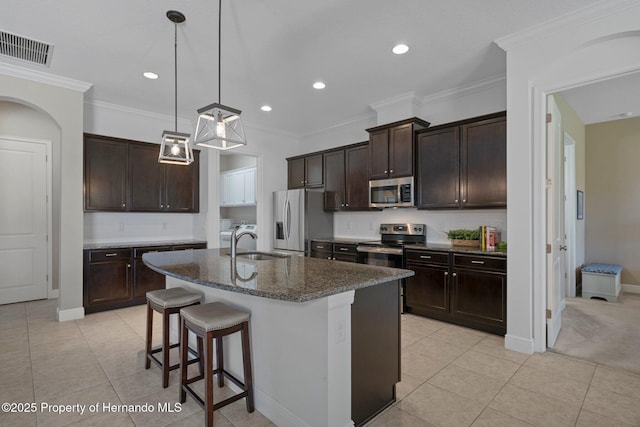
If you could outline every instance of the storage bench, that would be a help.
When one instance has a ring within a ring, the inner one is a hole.
[[[593,263],[582,268],[582,297],[589,299],[594,297],[606,299],[609,302],[617,302],[621,290],[620,279],[622,270],[622,266],[613,264]]]

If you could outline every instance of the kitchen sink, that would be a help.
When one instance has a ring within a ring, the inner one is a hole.
[[[288,255],[272,253],[262,252],[242,252],[236,254],[236,257],[241,258],[253,260],[273,260],[285,258],[289,257]]]

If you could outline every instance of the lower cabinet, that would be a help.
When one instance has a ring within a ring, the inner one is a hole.
[[[426,316],[501,335],[506,334],[506,258],[498,256],[463,254],[407,249],[405,255],[405,268],[415,271],[415,275],[406,280],[404,295],[404,312]]]
[[[311,241],[311,249],[309,255],[310,257],[348,262],[357,263],[357,245],[348,243],[335,243],[323,241]]]
[[[200,244],[174,245],[148,247],[108,249],[84,250],[83,287],[83,304],[86,313],[90,313],[146,303],[146,292],[165,288],[165,276],[150,269],[142,262],[142,255],[147,252],[152,252],[206,248],[206,243]]]

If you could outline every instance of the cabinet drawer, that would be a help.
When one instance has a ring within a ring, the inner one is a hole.
[[[477,256],[454,254],[454,267],[463,267],[487,270],[496,270],[502,272],[506,272],[506,268],[507,262],[506,258],[498,257]]]
[[[138,259],[138,258],[142,258],[142,255],[146,253],[154,252],[158,252],[171,251],[171,246],[156,246],[154,247],[150,247],[134,248],[134,257]]]
[[[348,244],[343,244],[335,243],[333,248],[334,252],[335,255],[342,254],[348,254],[357,255],[357,247],[356,245]]]
[[[445,252],[424,251],[406,250],[406,262],[415,262],[447,265],[449,262],[449,254]]]
[[[327,252],[331,253],[332,251],[332,244],[327,242],[312,241],[311,244],[311,251],[316,252]]]
[[[200,249],[204,249],[208,248],[206,243],[201,243],[203,244],[191,244],[177,245],[173,246],[173,250],[187,250]]]
[[[95,250],[90,252],[89,257],[89,261],[92,262],[110,261],[115,260],[130,259],[132,253],[131,249],[114,249],[112,250]]]

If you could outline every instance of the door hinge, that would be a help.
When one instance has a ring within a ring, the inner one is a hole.
[[[548,254],[552,253],[552,245],[550,244],[546,244],[546,253]]]
[[[549,123],[552,121],[552,115],[551,113],[547,113],[546,116],[546,122]]]
[[[552,182],[551,178],[547,178],[546,181],[546,189],[550,189],[552,186]]]
[[[546,317],[547,319],[551,319],[552,317],[552,311],[549,309],[547,309],[546,312]]]

